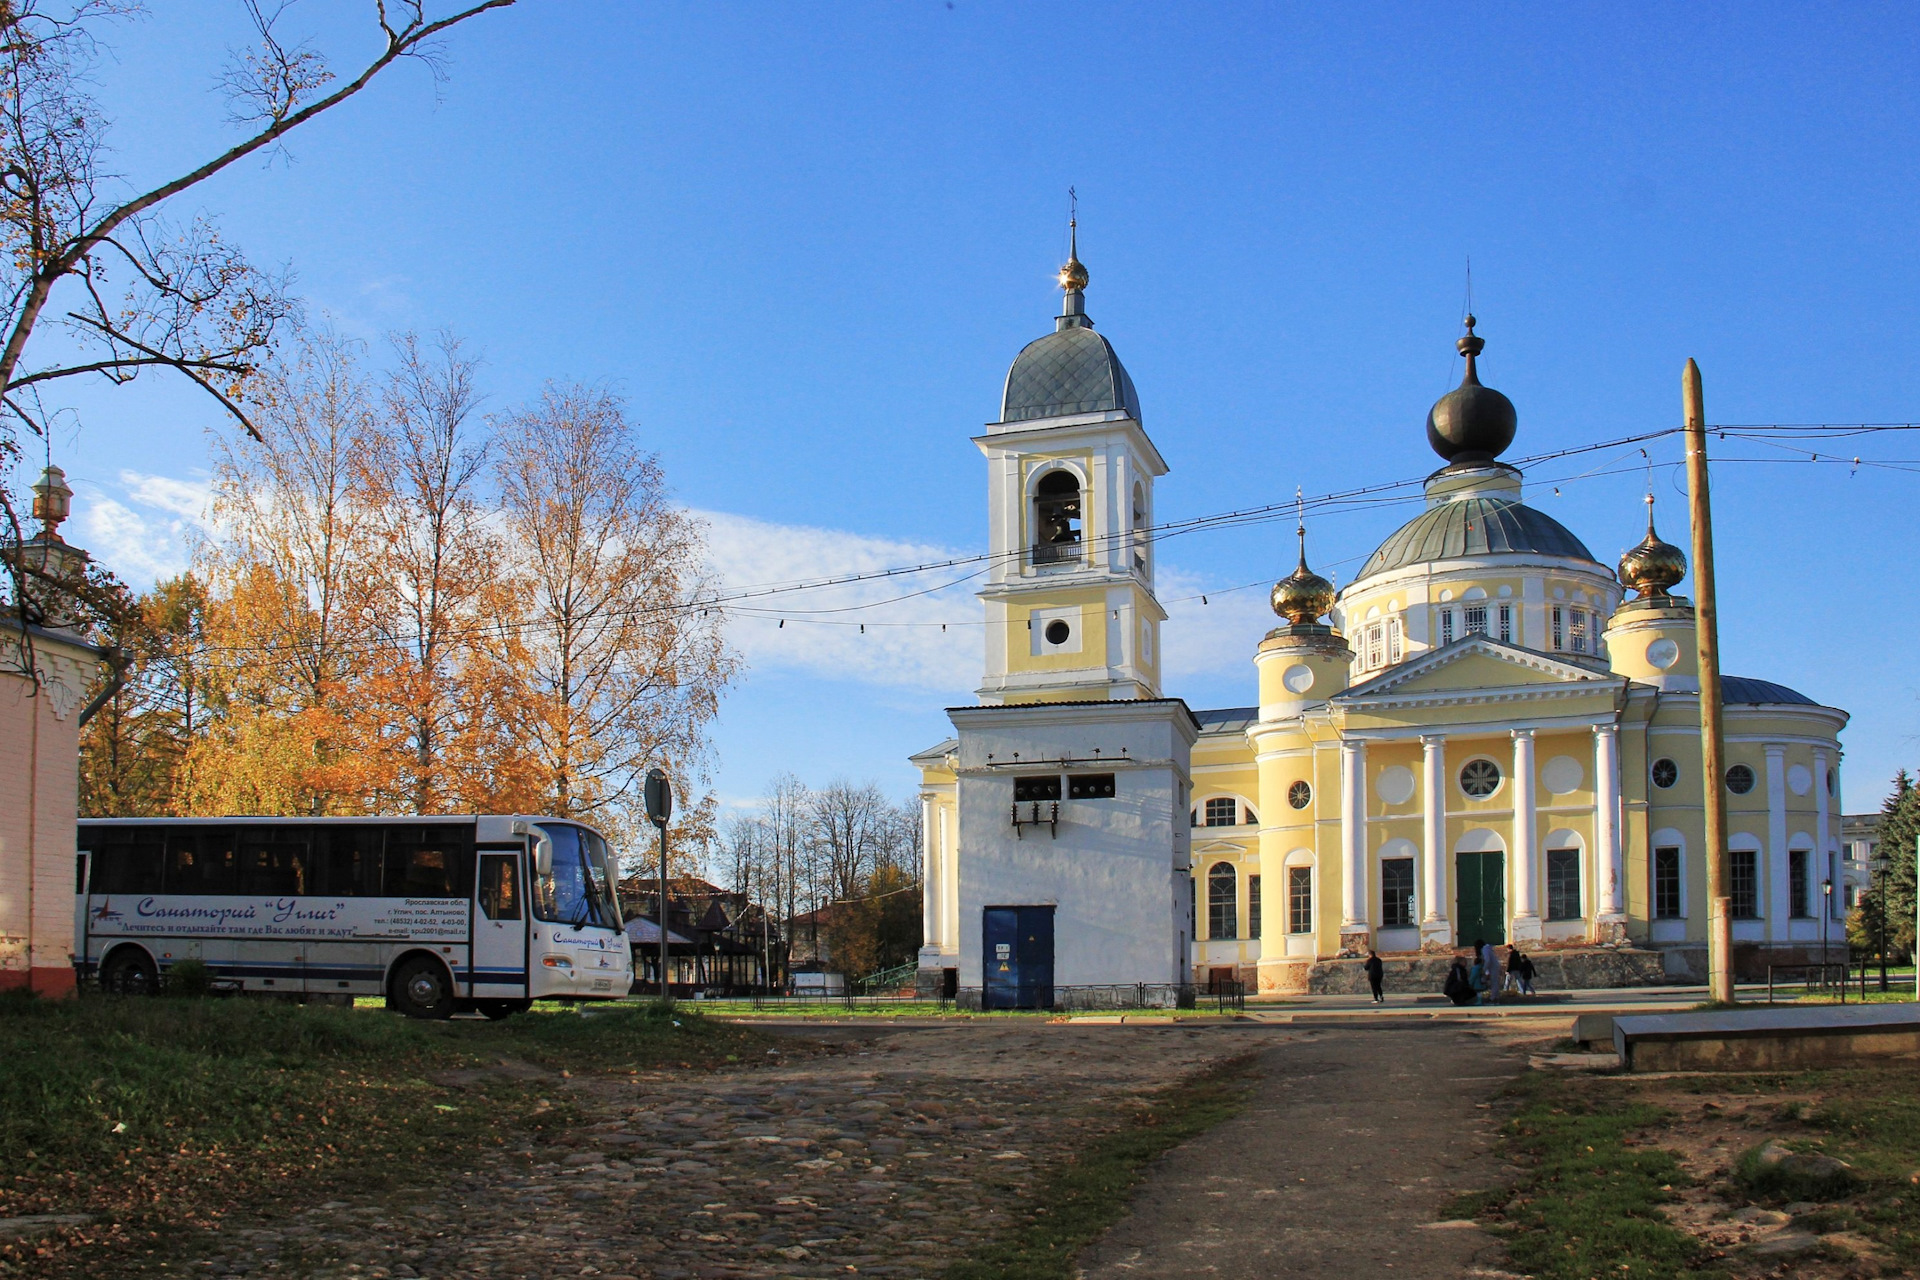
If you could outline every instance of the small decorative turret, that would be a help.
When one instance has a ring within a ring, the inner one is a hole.
[[[1294,572],[1274,586],[1271,597],[1273,611],[1291,624],[1297,626],[1312,624],[1331,610],[1336,598],[1335,588],[1329,580],[1311,571],[1307,564],[1304,541],[1304,523],[1296,527],[1299,543],[1299,560]]]
[[[1687,570],[1686,558],[1681,549],[1660,539],[1655,530],[1653,515],[1653,497],[1651,493],[1646,498],[1648,511],[1647,534],[1641,542],[1622,555],[1618,567],[1618,577],[1623,586],[1636,590],[1638,599],[1660,598],[1669,596],[1670,589],[1685,577]]]
[[[1465,358],[1465,370],[1460,386],[1437,400],[1427,419],[1427,432],[1430,446],[1452,465],[1490,464],[1513,440],[1517,427],[1517,414],[1511,401],[1502,393],[1482,385],[1477,377],[1476,360],[1486,342],[1472,332],[1477,319],[1470,314],[1465,317],[1466,334],[1457,341],[1457,349]]]

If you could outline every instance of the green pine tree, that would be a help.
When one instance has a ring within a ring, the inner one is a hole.
[[[1920,837],[1920,790],[1904,768],[1894,778],[1894,789],[1884,802],[1874,857],[1885,862],[1884,869],[1875,873],[1874,882],[1857,913],[1865,941],[1877,950],[1877,923],[1884,917],[1888,943],[1892,951],[1911,954],[1914,947],[1916,922],[1916,839]]]

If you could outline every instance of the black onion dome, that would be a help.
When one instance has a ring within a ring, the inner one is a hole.
[[[1511,401],[1499,391],[1482,385],[1477,376],[1476,357],[1484,348],[1484,340],[1473,334],[1474,316],[1466,316],[1467,333],[1456,345],[1467,362],[1461,386],[1441,397],[1427,416],[1427,434],[1431,448],[1450,463],[1473,463],[1491,461],[1513,442],[1517,427],[1517,414]]]

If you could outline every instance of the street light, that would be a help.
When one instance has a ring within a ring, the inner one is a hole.
[[[1881,880],[1889,866],[1889,860],[1884,858],[1869,859],[1868,866],[1874,878],[1871,882],[1880,890],[1874,894],[1877,923],[1877,939],[1879,951],[1880,989],[1884,994],[1888,989],[1887,958],[1887,928],[1885,904],[1887,886]]]
[[[1828,979],[1827,970],[1829,966],[1828,935],[1828,923],[1832,914],[1832,905],[1833,887],[1832,880],[1829,878],[1822,881],[1823,907],[1821,918],[1822,973],[1822,984],[1825,985]],[[1845,979],[1844,972],[1841,985],[1844,991]]]

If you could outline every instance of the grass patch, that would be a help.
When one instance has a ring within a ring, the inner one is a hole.
[[[1669,1224],[1658,1208],[1686,1178],[1673,1153],[1631,1142],[1634,1132],[1660,1122],[1663,1112],[1633,1098],[1628,1089],[1614,1082],[1530,1073],[1517,1084],[1520,1106],[1503,1132],[1528,1171],[1511,1193],[1485,1197],[1476,1215],[1504,1235],[1514,1268],[1545,1280],[1586,1280],[1599,1274],[1630,1280],[1700,1280],[1725,1274],[1707,1266],[1706,1250],[1693,1237]]]
[[[422,1177],[485,1146],[506,1146],[573,1120],[557,1072],[628,1072],[661,1067],[705,1067],[736,1059],[761,1041],[754,1033],[678,1010],[671,1018],[652,1006],[628,1005],[586,1014],[550,1007],[501,1022],[415,1022],[381,1011],[243,999],[92,998],[59,1002],[0,997],[0,1038],[8,1055],[0,1079],[0,1218],[46,1213],[99,1214],[99,1222],[36,1241],[0,1241],[0,1270],[100,1271],[107,1252],[151,1252],[181,1227],[209,1227],[229,1213],[266,1204],[295,1188],[301,1204],[349,1186],[357,1193]],[[496,1064],[506,1057],[554,1072],[545,1080],[435,1082],[441,1072]]]
[[[1098,1140],[1027,1193],[1027,1202],[1034,1206],[1019,1219],[1010,1236],[947,1268],[944,1280],[1069,1280],[1075,1256],[1123,1215],[1128,1196],[1143,1177],[1147,1165],[1161,1154],[1225,1121],[1242,1109],[1252,1092],[1257,1076],[1251,1056],[1232,1060],[1151,1096],[1121,1129]]]

